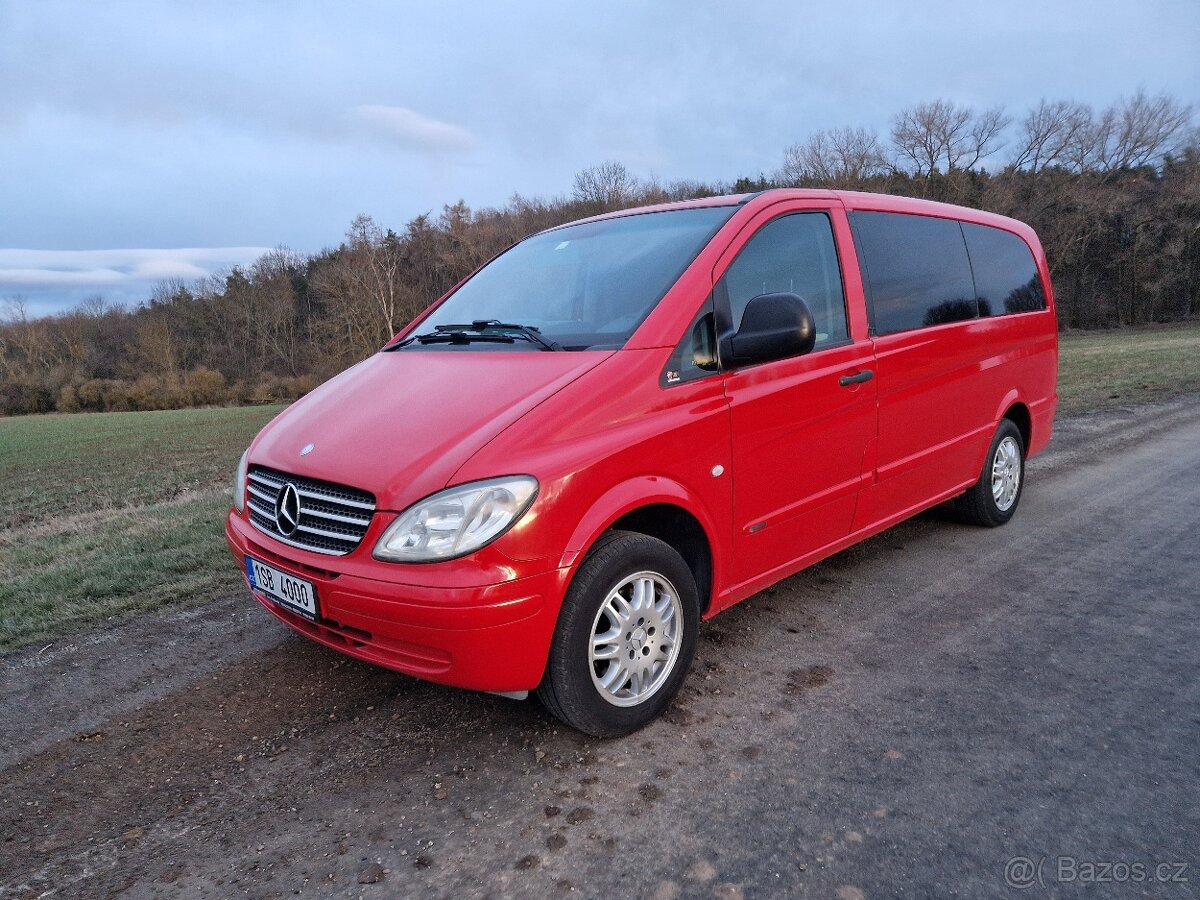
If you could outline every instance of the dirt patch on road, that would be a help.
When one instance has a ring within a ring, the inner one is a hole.
[[[821,665],[815,665],[802,669],[796,669],[788,673],[788,678],[785,690],[787,694],[798,694],[827,683],[833,675],[833,670],[829,666]]]

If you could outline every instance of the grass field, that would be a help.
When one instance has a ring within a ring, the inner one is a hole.
[[[1162,400],[1185,393],[1200,392],[1200,325],[1155,329],[1083,333],[1063,336],[1060,343],[1059,414],[1071,415],[1092,410]]]
[[[83,630],[119,616],[169,605],[192,606],[241,587],[241,576],[224,546],[223,525],[236,461],[253,436],[281,406],[128,413],[61,415],[0,419],[0,649],[12,649]],[[1061,343],[1060,413],[1070,415],[1105,407],[1163,399],[1181,393],[1200,392],[1200,326],[1068,336]]]
[[[222,526],[238,458],[253,436],[282,406],[147,412],[38,416],[0,419],[0,649],[12,648],[87,628],[112,617],[171,604],[194,606],[239,586],[239,574],[225,547]]]

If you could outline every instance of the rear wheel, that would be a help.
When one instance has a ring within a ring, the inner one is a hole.
[[[993,527],[1005,524],[1015,513],[1023,489],[1025,448],[1021,432],[1011,420],[1003,419],[993,438],[979,479],[976,484],[958,499],[956,506],[961,519],[970,524]]]
[[[694,577],[677,551],[656,538],[632,532],[613,532],[600,541],[581,566],[566,595],[552,644],[547,670],[537,692],[544,705],[558,718],[581,731],[603,738],[628,734],[650,722],[666,707],[683,682],[694,655],[699,619],[699,603]]]

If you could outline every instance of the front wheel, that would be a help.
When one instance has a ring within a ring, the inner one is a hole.
[[[693,575],[681,556],[668,544],[644,534],[614,531],[600,541],[580,567],[566,595],[538,696],[551,713],[571,726],[596,737],[612,737],[630,733],[649,723],[668,705],[684,680],[694,655],[699,619],[699,599]]]
[[[1010,419],[1003,419],[993,437],[979,481],[957,500],[957,509],[962,520],[970,524],[993,527],[1005,524],[1014,514],[1020,499],[1024,480],[1024,442],[1020,431]]]

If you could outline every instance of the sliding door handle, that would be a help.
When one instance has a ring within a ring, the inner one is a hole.
[[[874,374],[872,370],[868,369],[864,369],[854,374],[843,376],[839,379],[840,386],[846,387],[867,382],[873,378]]]

